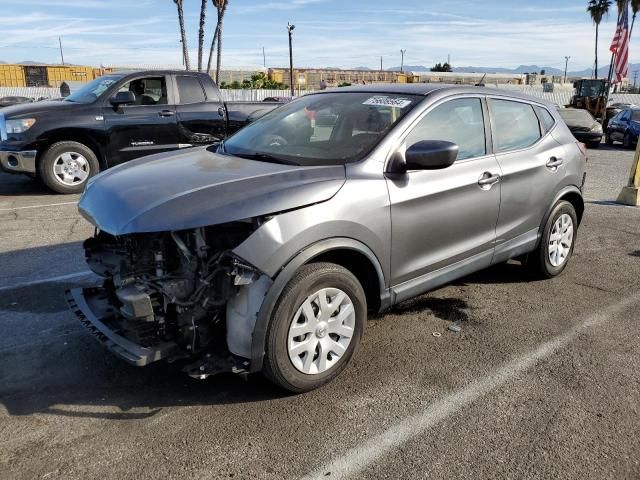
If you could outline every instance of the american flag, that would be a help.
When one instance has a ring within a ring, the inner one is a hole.
[[[628,21],[629,1],[627,1],[623,10],[619,16],[617,27],[610,49],[610,50],[615,56],[615,63],[614,67],[615,77],[613,83],[621,83],[623,79],[628,77],[629,39],[629,23]]]

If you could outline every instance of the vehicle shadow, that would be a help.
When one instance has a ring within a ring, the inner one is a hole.
[[[35,414],[54,415],[73,418],[89,418],[113,420],[137,420],[151,418],[159,414],[166,408],[271,402],[291,396],[258,375],[247,376],[224,374],[204,380],[191,379],[182,372],[184,364],[159,362],[143,368],[134,367],[113,356],[91,337],[67,309],[63,299],[63,289],[84,285],[77,280],[22,287],[13,291],[2,292],[4,301],[0,301],[0,335],[12,334],[0,347],[0,402],[10,416],[27,416]],[[448,322],[462,324],[473,321],[470,305],[458,296],[447,297],[444,290],[407,301],[393,308],[390,313],[398,315],[427,312]],[[532,281],[520,264],[510,262],[464,278],[455,285]],[[375,315],[371,320],[382,319],[382,315]]]
[[[0,172],[0,196],[11,196],[15,197],[28,196],[47,196],[53,199],[67,199],[71,197],[70,195],[59,195],[54,193],[45,186],[40,180],[23,175],[11,174]]]
[[[636,250],[630,253],[628,254],[631,256],[640,258],[640,250]]]

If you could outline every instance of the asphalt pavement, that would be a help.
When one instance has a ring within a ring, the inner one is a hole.
[[[65,288],[92,284],[95,280],[84,265],[81,242],[94,231],[76,211],[77,196],[53,196],[31,179],[0,174],[0,479],[89,479],[134,478],[253,479],[344,478],[365,479],[474,478],[639,479],[640,470],[640,209],[613,203],[628,175],[633,152],[603,147],[589,152],[586,211],[573,258],[562,277],[535,282],[517,262],[496,266],[370,318],[360,352],[350,367],[333,383],[305,395],[286,395],[257,375],[246,378],[229,374],[200,381],[185,377],[175,365],[157,364],[137,369],[113,357],[91,338],[68,310],[62,295]],[[455,322],[463,328],[458,334],[447,329]]]

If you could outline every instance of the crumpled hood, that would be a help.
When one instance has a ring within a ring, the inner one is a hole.
[[[108,170],[92,179],[79,202],[79,212],[98,228],[113,235],[191,229],[285,211],[328,200],[337,193],[346,180],[344,166],[325,166],[307,167],[283,165],[251,160],[213,153],[203,147],[156,155],[129,162]]]

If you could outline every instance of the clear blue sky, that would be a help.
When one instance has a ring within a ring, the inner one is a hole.
[[[451,56],[454,66],[515,67],[522,64],[564,68],[564,55],[571,55],[570,70],[589,68],[593,65],[594,28],[586,12],[586,0],[524,2],[512,0],[490,0],[483,2],[467,0],[283,0],[229,0],[224,32],[224,68],[262,66],[262,46],[266,49],[267,66],[284,66],[288,63],[286,25],[289,20],[297,26],[294,35],[295,62],[301,66],[328,66],[345,68],[357,66],[379,67],[379,57],[383,55],[385,68],[400,64],[400,49],[407,49],[405,64],[430,66]],[[180,65],[181,59],[176,9],[173,0],[0,0],[0,60],[14,62],[28,60],[59,63],[58,36],[62,37],[66,62],[99,65]],[[197,35],[200,0],[184,0],[192,63],[196,60]],[[608,48],[615,26],[614,9],[601,26],[600,65],[608,63]],[[216,13],[209,3],[207,44],[211,37]],[[635,46],[640,46],[640,25],[631,49],[631,60],[640,58],[634,54]]]

